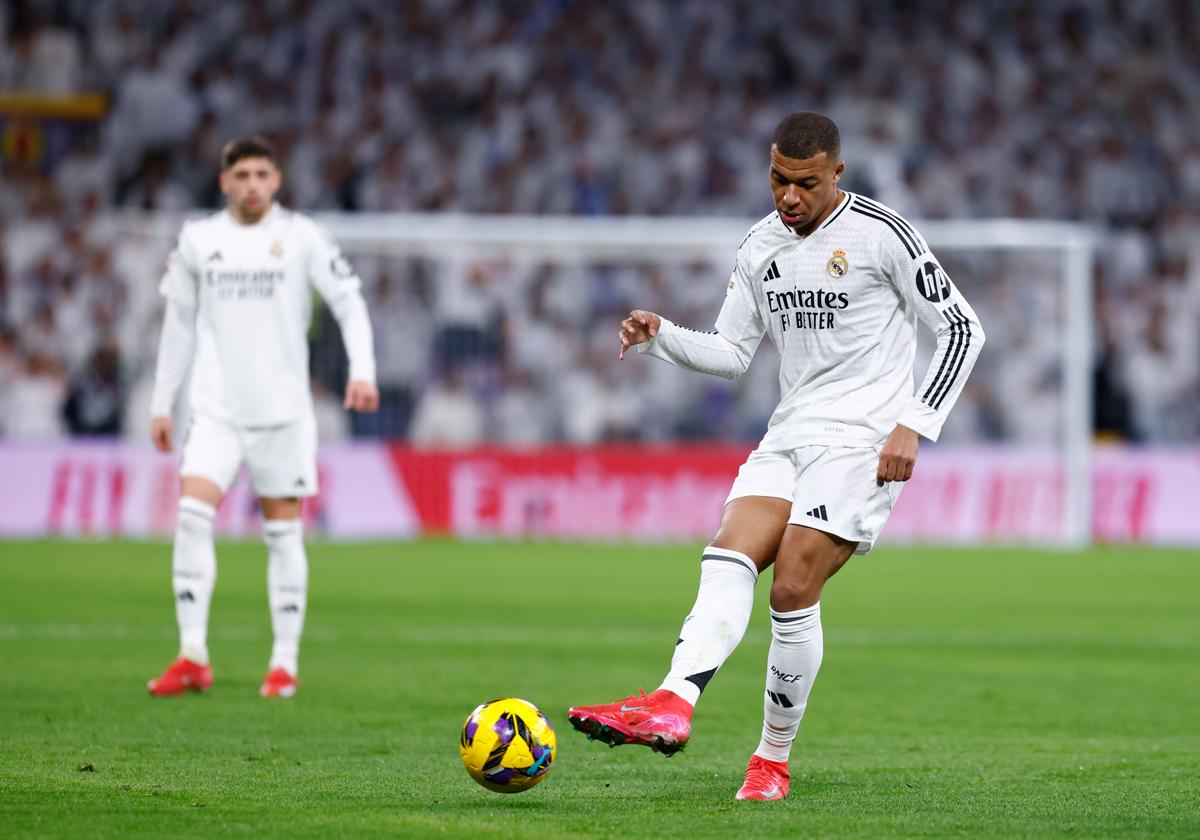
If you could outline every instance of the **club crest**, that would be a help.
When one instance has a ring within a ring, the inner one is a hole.
[[[845,252],[841,249],[833,250],[833,254],[826,265],[826,270],[828,275],[834,279],[840,279],[844,278],[848,271],[849,267]]]

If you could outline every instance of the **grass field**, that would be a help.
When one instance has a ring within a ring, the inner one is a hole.
[[[851,563],[824,593],[825,660],[792,761],[793,795],[782,804],[731,801],[758,735],[768,625],[761,602],[744,643],[705,692],[689,749],[671,760],[638,748],[608,750],[569,730],[564,711],[572,703],[605,701],[658,683],[697,582],[695,549],[432,542],[311,547],[311,599],[298,698],[264,702],[255,695],[270,646],[263,549],[257,544],[222,545],[210,643],[217,682],[210,695],[151,701],[143,686],[175,653],[167,545],[0,542],[0,836],[149,836],[792,837],[1198,837],[1200,828],[1200,552],[1101,549],[1082,555],[1013,551],[883,550]],[[559,733],[559,758],[544,784],[518,797],[493,794],[471,782],[457,761],[457,729],[476,703],[501,695],[525,696],[545,709]]]

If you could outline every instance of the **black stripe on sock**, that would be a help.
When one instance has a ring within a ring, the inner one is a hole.
[[[684,678],[695,685],[703,692],[706,686],[715,674],[718,669],[714,667],[713,669],[695,674],[690,675]]]
[[[788,623],[812,617],[813,613],[810,609],[803,614],[791,616],[780,616],[772,612],[771,617],[771,621],[779,623]]]
[[[702,562],[710,560],[727,562],[735,564],[748,571],[751,571],[749,566],[745,563],[739,560],[719,555],[707,554],[702,555]]]

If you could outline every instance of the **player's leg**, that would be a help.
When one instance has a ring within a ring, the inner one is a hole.
[[[823,637],[819,601],[823,586],[852,556],[858,543],[803,526],[789,524],[776,557],[770,609],[772,637],[768,655],[763,727],[760,742],[751,759],[744,785],[737,795],[737,799],[781,799],[787,795],[789,780],[787,765],[790,750],[823,658]]]
[[[179,656],[160,676],[147,684],[150,692],[157,696],[175,696],[189,690],[198,691],[206,689],[213,683],[207,644],[208,616],[217,573],[213,533],[216,511],[240,467],[241,451],[236,437],[227,426],[198,415],[193,421],[183,448],[181,490],[172,553],[172,583],[180,643]]]
[[[790,500],[761,496],[747,496],[729,501],[724,511],[721,525],[712,543],[702,552],[700,581],[696,599],[680,630],[669,672],[660,687],[684,699],[691,706],[695,705],[708,682],[741,641],[750,619],[758,573],[772,564],[792,507]]]
[[[180,641],[180,656],[204,665],[209,663],[207,644],[208,616],[217,573],[213,531],[214,517],[224,495],[217,483],[200,476],[186,475],[181,478],[181,490],[172,555],[172,579]]]
[[[268,598],[273,634],[273,643],[267,676],[259,692],[264,696],[292,696],[297,686],[299,650],[307,602],[308,564],[302,536],[301,502],[298,498],[262,498],[261,503],[264,516],[263,537],[268,549]]]
[[[764,723],[760,742],[750,762],[746,782],[737,798],[772,799],[786,797],[788,784],[787,760],[824,654],[820,602],[824,585],[854,554],[870,551],[900,492],[900,484],[877,485],[875,480],[878,452],[871,448],[806,448],[797,451],[797,486],[791,520],[776,557],[771,595],[772,640],[768,656],[764,702]]]
[[[256,431],[246,435],[247,461],[253,486],[260,499],[263,515],[263,538],[268,550],[268,600],[273,633],[273,645],[267,673],[259,692],[263,697],[290,697],[296,693],[300,644],[307,607],[308,563],[303,538],[302,497],[317,493],[315,421],[305,419],[278,429]]]
[[[720,527],[712,543],[702,552],[700,584],[695,602],[680,631],[669,672],[659,689],[647,696],[625,698],[614,703],[571,708],[567,715],[574,727],[610,745],[643,744],[668,755],[682,748],[690,735],[691,716],[697,700],[709,681],[742,639],[752,610],[755,584],[760,571],[770,565],[792,509],[791,496],[794,485],[794,467],[787,455],[755,452],[742,467],[727,502]]]

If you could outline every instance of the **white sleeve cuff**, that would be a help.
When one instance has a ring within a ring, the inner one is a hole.
[[[914,398],[899,417],[897,423],[918,432],[922,436],[936,443],[945,418],[936,411],[918,400]]]

